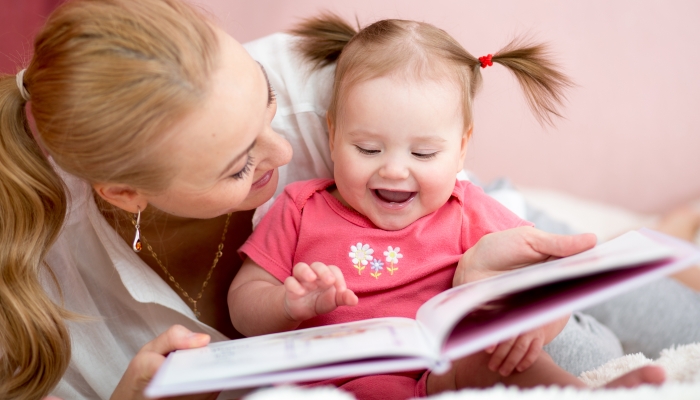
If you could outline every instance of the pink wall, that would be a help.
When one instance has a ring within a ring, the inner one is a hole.
[[[228,32],[242,42],[288,28],[301,17],[309,16],[321,9],[329,9],[349,18],[356,14],[362,24],[389,17],[421,20],[436,24],[449,32],[476,56],[495,52],[517,33],[531,33],[541,40],[550,42],[560,61],[578,85],[570,94],[565,120],[558,122],[555,128],[542,129],[531,117],[516,84],[502,66],[484,70],[485,84],[476,102],[475,133],[466,165],[485,179],[506,175],[517,184],[557,189],[588,198],[617,204],[639,211],[660,211],[684,201],[700,197],[700,136],[697,128],[700,124],[700,82],[696,70],[700,62],[700,2],[688,1],[589,0],[576,2],[548,0],[451,0],[386,0],[382,1],[300,0],[293,1],[277,0],[195,0],[216,15]]]
[[[329,9],[349,18],[357,15],[362,24],[389,17],[422,20],[436,24],[452,34],[476,56],[493,53],[517,33],[531,33],[541,40],[550,41],[562,64],[578,85],[570,94],[566,117],[553,128],[541,128],[529,114],[516,83],[501,66],[484,70],[485,84],[476,102],[475,132],[466,165],[485,179],[508,175],[516,184],[552,188],[585,197],[625,206],[638,211],[660,211],[684,201],[700,197],[700,156],[700,138],[695,127],[700,126],[700,80],[696,76],[695,67],[700,64],[700,3],[691,0],[668,2],[657,0],[591,0],[578,2],[549,0],[385,0],[381,1],[361,0],[192,0],[209,9],[232,35],[243,42],[291,27],[299,18],[309,16],[321,9]],[[14,73],[17,62],[24,60],[31,46],[31,37],[44,17],[59,0],[0,0],[0,71]]]
[[[45,19],[61,0],[0,0],[0,73],[15,73],[29,62],[33,43],[33,38],[42,25]]]

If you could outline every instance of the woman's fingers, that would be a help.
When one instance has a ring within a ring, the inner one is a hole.
[[[180,325],[173,325],[166,331],[147,344],[143,346],[139,353],[148,352],[152,352],[164,356],[175,350],[201,347],[207,345],[210,340],[210,336],[202,333],[194,333]]]
[[[526,238],[531,247],[537,252],[544,255],[558,257],[564,257],[576,254],[594,247],[596,245],[597,239],[595,235],[591,233],[586,233],[574,235],[561,235],[553,234],[538,230],[534,229],[528,231]]]
[[[552,258],[569,256],[594,247],[596,243],[596,237],[592,234],[566,235],[557,235],[541,231],[531,227],[521,227],[503,231],[495,232],[483,236],[476,245],[467,250],[460,259],[453,280],[454,286],[483,279],[507,271]]]
[[[139,393],[143,391],[151,380],[159,368],[165,360],[165,356],[152,352],[141,352],[131,361],[130,368],[133,372],[131,386],[137,390],[135,392]]]
[[[192,332],[181,325],[174,325],[166,331],[142,347],[130,363],[112,395],[111,399],[143,399],[143,391],[165,359],[167,354],[175,350],[201,347],[209,343],[210,339],[209,335]]]

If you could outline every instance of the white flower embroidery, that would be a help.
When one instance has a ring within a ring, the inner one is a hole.
[[[374,250],[370,248],[369,244],[356,243],[358,245],[351,245],[351,251],[348,256],[352,259],[353,267],[358,270],[358,274],[361,275],[361,273],[369,263],[367,262],[373,260],[373,255]]]
[[[400,252],[400,247],[393,248],[392,246],[388,246],[388,250],[383,252],[383,255],[386,256],[386,262],[390,264],[387,268],[391,275],[399,268],[394,266],[394,265],[398,263],[398,259],[402,258],[404,256]]]
[[[358,245],[352,245],[350,254],[349,252],[349,257],[352,258],[353,265],[357,265],[361,264],[365,266],[369,263],[367,262],[373,259],[372,253],[373,255],[374,250],[370,248],[369,244],[356,243]]]
[[[397,264],[398,263],[398,259],[402,258],[403,256],[400,252],[400,248],[396,246],[395,250],[392,246],[388,246],[388,250],[383,252],[383,255],[386,256],[386,262],[393,264]]]

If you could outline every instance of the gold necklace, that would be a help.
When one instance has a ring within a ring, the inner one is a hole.
[[[159,259],[149,243],[144,236],[139,236],[144,243],[154,259],[173,284],[193,306],[193,312],[198,320],[201,314],[197,308],[197,303],[201,298],[206,287],[219,260],[219,259],[223,254],[222,252],[230,220],[232,213],[228,213],[220,243],[211,267],[202,285],[202,288],[194,300],[187,292],[186,292],[169,272],[163,263]],[[132,218],[132,222],[135,226],[136,221]]]

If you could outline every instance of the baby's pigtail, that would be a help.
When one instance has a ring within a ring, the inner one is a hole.
[[[562,117],[557,108],[563,105],[565,98],[565,89],[573,86],[573,82],[564,74],[560,72],[557,65],[551,61],[546,45],[529,43],[522,39],[516,38],[492,57],[492,61],[503,65],[513,72],[525,93],[528,104],[538,120],[548,124],[553,124],[552,115]]]
[[[336,62],[342,51],[352,38],[356,35],[357,31],[339,16],[329,12],[324,12],[318,16],[306,19],[289,32],[300,38],[297,45],[298,49],[305,58],[314,65],[314,69],[319,69]]]

